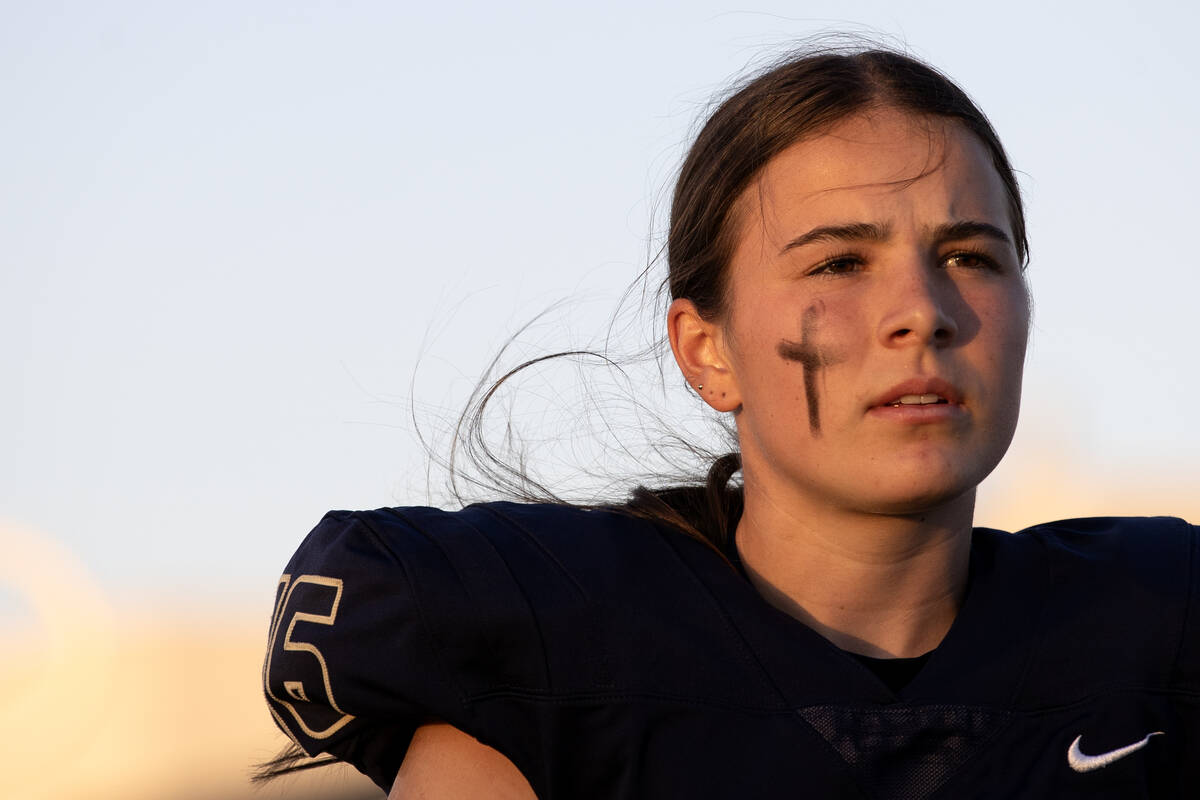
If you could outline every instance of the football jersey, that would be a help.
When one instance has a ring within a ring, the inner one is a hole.
[[[716,551],[684,534],[614,511],[494,502],[452,513],[424,507],[329,513],[307,537],[279,581],[263,680],[276,722],[309,754],[331,753],[389,789],[417,726],[444,720],[504,754],[522,771],[539,798],[1190,798],[1200,796],[1200,599],[1196,590],[1200,536],[1194,526],[1172,518],[1062,520],[1013,534],[981,528],[973,530],[967,591],[951,630],[914,677],[894,692],[859,661],[769,603]]]

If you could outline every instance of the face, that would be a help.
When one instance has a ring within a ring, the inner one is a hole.
[[[1029,319],[1029,299],[1013,237],[1004,187],[984,145],[954,121],[916,117],[883,108],[842,122],[825,134],[796,144],[773,158],[739,202],[737,242],[730,265],[728,307],[714,334],[714,349],[724,371],[712,377],[705,399],[735,411],[747,490],[821,506],[877,513],[915,513],[967,495],[996,465],[1007,448],[1016,426]]]

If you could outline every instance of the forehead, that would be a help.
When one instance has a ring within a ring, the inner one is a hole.
[[[847,118],[820,135],[794,143],[771,159],[739,201],[741,243],[757,232],[772,241],[778,236],[793,236],[806,226],[860,222],[929,225],[964,219],[989,222],[1011,232],[1007,192],[985,145],[957,121],[913,115],[886,107]]]

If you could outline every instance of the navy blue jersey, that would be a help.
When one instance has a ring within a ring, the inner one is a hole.
[[[431,720],[448,722],[502,752],[520,769],[540,798],[1167,798],[1200,796],[1200,602],[1196,590],[1200,534],[1182,520],[1102,518],[1050,523],[1015,534],[975,529],[965,601],[945,639],[912,680],[895,692],[860,662],[770,604],[714,550],[686,536],[613,511],[495,503],[450,513],[425,507],[329,513],[307,537],[280,580],[264,674],[269,705],[279,725],[309,753],[327,752],[355,765],[386,790],[392,784],[415,728]]]

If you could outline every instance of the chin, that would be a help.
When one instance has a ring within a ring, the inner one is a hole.
[[[909,454],[907,458],[893,460],[887,464],[888,474],[874,474],[874,481],[864,475],[864,484],[869,482],[869,495],[860,496],[863,506],[878,514],[915,514],[929,511],[967,499],[973,503],[976,488],[994,469],[1004,454],[1004,449],[994,448],[949,452],[945,449],[936,447]]]
[[[936,490],[932,489],[918,493],[908,493],[886,498],[873,498],[873,502],[866,504],[869,512],[877,515],[898,516],[909,516],[928,513],[965,500],[974,505],[975,484],[965,487],[957,487],[953,490]]]
[[[928,512],[965,500],[973,504],[975,491],[983,476],[925,472],[919,473],[920,478],[899,483],[893,481],[890,486],[881,481],[874,486],[870,496],[860,497],[860,506],[875,514],[886,515],[910,515]]]

